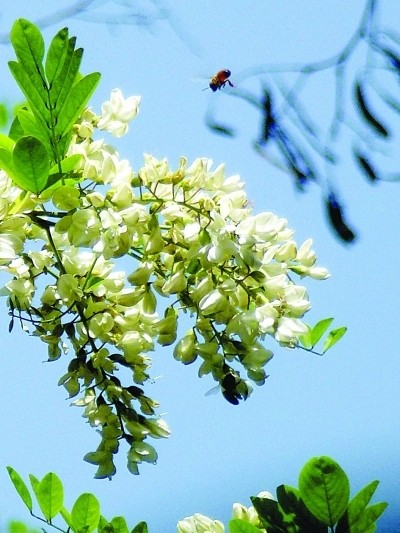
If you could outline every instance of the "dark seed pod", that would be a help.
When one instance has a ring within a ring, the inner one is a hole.
[[[326,205],[328,217],[333,227],[338,235],[343,241],[347,242],[351,242],[355,239],[356,235],[346,223],[343,216],[343,211],[342,207],[338,202],[334,195],[331,193],[326,200]]]
[[[381,121],[377,119],[370,109],[365,97],[364,93],[363,88],[360,81],[357,81],[355,87],[355,95],[359,110],[361,114],[365,120],[375,131],[375,132],[383,137],[389,137],[389,132],[387,128],[383,125]]]
[[[272,97],[270,92],[266,87],[264,90],[264,95],[261,104],[263,112],[263,116],[261,138],[261,142],[266,143],[270,138],[273,134],[275,123],[272,112]]]
[[[365,175],[369,180],[373,182],[379,180],[379,178],[373,166],[367,158],[360,152],[355,150],[354,153],[357,162]]]

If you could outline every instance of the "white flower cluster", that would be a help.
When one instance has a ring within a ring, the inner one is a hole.
[[[114,91],[109,102],[104,104],[102,118],[87,109],[77,127],[67,155],[79,155],[80,163],[64,181],[38,197],[18,189],[4,172],[0,171],[0,270],[11,276],[0,292],[7,297],[11,315],[32,326],[33,333],[48,345],[49,360],[57,359],[71,346],[75,354],[60,381],[72,397],[84,392],[74,404],[84,406],[84,415],[92,426],[99,427],[102,440],[98,449],[85,457],[99,467],[97,477],[109,477],[115,472],[113,457],[122,438],[129,443],[128,468],[136,474],[140,461],[156,462],[155,449],[143,441],[148,437],[166,437],[169,433],[166,423],[154,417],[158,403],[146,396],[141,386],[149,379],[150,356],[156,342],[165,346],[176,342],[178,317],[181,309],[193,315],[193,327],[174,347],[174,357],[187,365],[200,358],[200,376],[211,373],[228,401],[235,403],[252,392],[249,380],[261,385],[266,377],[264,366],[273,354],[260,343],[268,334],[282,345],[295,347],[307,328],[301,317],[311,308],[306,289],[293,281],[293,275],[325,280],[329,272],[318,266],[310,239],[298,247],[285,220],[271,213],[253,215],[239,176],[226,177],[223,164],[213,170],[211,161],[201,158],[189,165],[183,157],[177,170],[171,169],[168,162],[146,155],[143,166],[136,174],[112,146],[92,137],[97,127],[119,136],[127,131],[127,121],[137,115],[139,100],[136,96],[125,101],[119,91]],[[115,374],[121,366],[131,369],[133,382],[124,386]],[[161,317],[157,312],[157,295],[174,297]],[[128,258],[132,265],[129,276],[117,268],[118,258]],[[241,377],[238,367],[245,368],[247,379]]]
[[[206,516],[199,513],[197,513],[179,521],[177,525],[177,533],[225,533],[225,528],[223,523],[218,520],[214,520]],[[266,533],[266,529],[262,528],[258,514],[253,506],[247,507],[239,503],[233,504],[232,520],[239,519],[253,525],[261,532]],[[262,491],[256,497],[263,498],[273,499],[272,494],[266,491]]]

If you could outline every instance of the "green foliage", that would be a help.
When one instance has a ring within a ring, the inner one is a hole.
[[[66,171],[62,167],[72,134],[72,128],[81,114],[100,79],[100,73],[94,73],[84,76],[78,73],[83,53],[83,49],[75,49],[76,37],[68,38],[68,28],[61,29],[51,42],[44,64],[43,64],[45,48],[41,33],[35,25],[24,19],[19,19],[14,23],[11,33],[11,41],[18,61],[9,61],[9,67],[27,100],[27,105],[19,110],[10,130],[10,139],[16,141],[14,145],[5,146],[1,143],[0,156],[0,165],[18,186],[37,195],[56,183],[63,184]],[[53,179],[49,180],[49,168],[57,165],[58,174],[53,173]]]
[[[311,459],[303,468],[299,477],[299,488],[301,497],[305,504],[312,514],[329,527],[333,527],[345,512],[349,501],[350,489],[348,478],[340,466],[329,458],[325,456]]]
[[[277,500],[266,497],[251,497],[252,502],[257,514],[251,513],[237,516],[229,522],[229,533],[255,533],[264,527],[270,533],[328,533],[328,531],[338,533],[373,533],[376,528],[375,523],[387,507],[387,503],[382,502],[368,505],[378,485],[378,481],[374,481],[365,486],[353,499],[349,501],[350,487],[348,479],[342,468],[334,461],[327,456],[311,458],[303,467],[299,476],[299,489],[284,484],[276,488]],[[130,530],[124,517],[116,516],[109,521],[101,515],[100,503],[93,494],[83,493],[77,498],[70,512],[63,505],[63,484],[55,474],[49,472],[40,482],[35,476],[29,475],[32,489],[43,515],[39,516],[34,513],[31,494],[23,480],[13,468],[7,467],[12,482],[19,495],[33,516],[61,531],[76,533],[148,533],[147,523],[141,522]],[[29,533],[22,525],[14,528],[10,533]],[[66,529],[56,524],[53,519],[59,517],[66,525]],[[212,521],[206,517],[202,517],[207,521]]]
[[[379,483],[379,482],[375,480],[359,491],[359,492],[350,502],[345,513],[340,520],[336,529],[336,533],[373,533],[376,529],[375,521],[379,518],[386,508],[388,504],[385,502],[376,503],[367,507]]]
[[[89,493],[84,493],[78,497],[72,508],[71,515],[71,524],[74,529],[78,531],[86,527],[87,529],[87,533],[90,533],[95,530],[99,522],[100,516],[100,505],[95,496]]]
[[[314,348],[316,345],[327,331],[334,319],[332,318],[321,319],[313,328],[309,328],[308,332],[300,337],[300,341],[303,348],[308,351],[314,352]],[[321,355],[325,354],[332,347],[343,337],[347,330],[347,327],[340,327],[331,330],[329,332],[324,340]]]
[[[260,529],[255,526],[244,520],[240,519],[234,519],[229,522],[229,529],[230,533],[259,533]]]
[[[12,467],[8,466],[7,470],[14,486],[22,500],[27,507],[31,513],[33,508],[32,505],[32,499],[28,489],[26,485],[22,479],[16,471]]]
[[[63,503],[63,487],[61,482],[57,476],[53,473],[48,473],[40,482],[35,493],[42,512],[47,521],[51,521],[59,512]]]
[[[8,122],[9,118],[9,111],[5,103],[0,103],[0,129],[1,129],[5,128]]]
[[[123,517],[117,516],[108,521],[101,515],[100,504],[96,497],[90,493],[83,493],[77,498],[70,512],[63,506],[64,490],[61,480],[53,473],[47,473],[40,482],[32,473],[29,476],[33,492],[42,513],[42,517],[33,511],[32,497],[27,486],[20,476],[12,467],[8,466],[7,468],[11,481],[22,500],[29,510],[31,515],[59,531],[75,533],[91,533],[96,531],[100,533],[148,533],[147,524],[143,522],[138,523],[131,531],[128,527],[126,521]],[[22,522],[12,522],[9,526],[9,533],[36,533],[28,529]],[[54,522],[55,517],[61,520],[62,524]]]
[[[36,529],[32,529],[22,522],[12,520],[8,525],[8,529],[7,533],[38,533],[43,533],[43,530],[40,532]]]
[[[387,503],[378,503],[367,506],[377,487],[378,482],[374,481],[367,485],[349,502],[350,487],[348,478],[342,468],[334,461],[327,456],[313,458],[305,464],[299,475],[299,490],[283,484],[277,488],[277,501],[268,498],[252,497],[252,502],[259,516],[262,525],[267,529],[268,533],[327,533],[328,529],[337,533],[372,533],[376,528],[375,523],[387,507]]]

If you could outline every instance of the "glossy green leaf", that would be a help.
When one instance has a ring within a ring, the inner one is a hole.
[[[20,476],[11,466],[7,466],[7,470],[14,487],[24,503],[30,512],[32,512],[32,499],[28,489],[25,483]]]
[[[73,506],[71,513],[71,521],[74,529],[78,531],[83,530],[87,533],[90,533],[96,529],[100,518],[100,505],[96,497],[92,494],[88,493],[84,493],[79,496]]]
[[[57,78],[55,79],[52,87],[50,93],[51,100],[55,106],[57,114],[59,114],[65,102],[65,101],[75,82],[76,83],[83,54],[83,49],[81,48],[75,50],[76,37],[69,38],[67,51],[62,70]]]
[[[42,128],[45,130],[47,129],[47,123],[50,122],[50,113],[46,106],[46,101],[42,91],[39,89],[37,84],[32,82],[29,77],[20,64],[14,61],[10,61],[8,64],[11,72],[20,87],[31,107],[36,119]]]
[[[37,494],[40,481],[32,474],[29,474],[30,483],[36,497],[37,497]]]
[[[322,320],[321,320],[312,328],[311,333],[311,338],[312,346],[315,346],[327,330],[333,321],[335,319],[331,318],[327,318]]]
[[[330,331],[330,332],[324,342],[323,347],[323,352],[324,354],[327,350],[331,348],[343,337],[347,330],[347,327],[341,327]]]
[[[4,170],[8,175],[10,178],[14,180],[14,170],[12,158],[12,152],[6,149],[2,148],[0,148],[0,169]]]
[[[9,132],[9,137],[14,141],[16,141],[25,134],[22,127],[18,118],[18,116],[15,116],[15,117],[11,124]]]
[[[13,178],[20,187],[33,193],[38,194],[44,189],[49,175],[49,160],[47,150],[41,141],[35,137],[31,136],[24,136],[17,141],[14,147],[12,161],[14,169],[14,176]]]
[[[35,81],[43,82],[44,76],[42,63],[44,55],[44,40],[38,27],[26,19],[20,18],[13,25],[10,35],[10,39],[18,60],[21,65],[31,78],[33,83]],[[39,91],[43,89],[43,83],[40,83]]]
[[[364,511],[356,523],[350,528],[350,533],[364,533],[369,530],[383,513],[389,504],[385,502],[380,502],[367,507]]]
[[[373,481],[360,490],[357,494],[350,502],[346,512],[340,520],[335,531],[338,533],[364,533],[370,530],[374,531],[372,526],[384,511],[387,506],[387,503],[379,503],[367,507],[379,483],[378,481]]]
[[[241,519],[234,519],[229,521],[229,532],[232,533],[259,533],[260,531],[261,530],[252,524]]]
[[[130,533],[127,524],[123,516],[116,516],[118,517],[114,517],[111,521],[111,525],[112,525],[114,529],[114,533]]]
[[[101,533],[104,531],[104,533],[105,533],[105,531],[108,526],[111,528],[112,527],[108,521],[109,520],[106,520],[104,516],[100,515],[99,521],[98,524],[98,532]]]
[[[50,472],[51,473],[46,474],[37,487],[36,496],[41,510],[46,520],[49,521],[60,512],[63,504],[63,486],[61,481],[55,474]]]
[[[59,118],[56,127],[57,134],[61,136],[71,129],[85,107],[100,80],[100,73],[94,72],[82,78],[73,86],[66,99],[63,107],[59,114]]]
[[[10,152],[12,151],[15,144],[15,142],[8,136],[0,133],[0,148],[3,148],[9,151]]]
[[[342,468],[334,461],[331,458],[324,456],[313,458],[305,464],[300,473],[299,478],[299,487],[300,495],[304,503],[311,513],[319,520],[328,526],[333,527],[346,510],[349,500],[350,488],[348,479]]]
[[[313,345],[311,339],[311,333],[312,331],[310,327],[308,327],[308,331],[300,336],[299,335],[299,340],[302,346],[308,350],[312,349],[313,347]]]
[[[9,118],[9,111],[7,107],[4,103],[0,103],[0,128],[5,128],[6,124],[7,125]]]
[[[349,524],[351,525],[356,522],[359,518],[361,514],[369,503],[380,481],[375,480],[370,483],[366,486],[361,489],[353,498],[350,502],[348,506],[347,512]]]
[[[72,529],[72,521],[71,516],[67,509],[63,506],[62,505],[59,512],[62,517],[70,529],[71,527]]]
[[[49,151],[51,154],[51,148],[49,144],[49,138],[50,130],[44,129],[31,112],[26,109],[21,109],[18,113],[18,119],[21,127],[23,131],[23,136],[31,136],[35,137],[40,140]]]
[[[298,528],[299,531],[311,531],[314,533],[327,533],[327,526],[318,520],[308,509],[305,505],[300,496],[300,493],[298,489],[285,485],[277,486],[276,492],[279,505],[285,514],[292,517],[293,528]]]
[[[148,533],[148,528],[146,522],[143,521],[139,523],[132,529],[131,533]]]
[[[252,497],[251,498],[252,503],[259,517],[262,524],[268,531],[268,533],[285,533],[286,529],[285,520],[285,514],[279,505],[277,501],[268,498]]]
[[[68,38],[68,28],[66,27],[60,30],[53,38],[48,49],[45,64],[45,70],[50,90],[55,78],[60,75],[61,71],[62,71],[68,48],[69,39]]]
[[[60,164],[61,168],[62,173],[68,173],[76,169],[81,161],[83,156],[80,154],[74,154],[63,159]],[[59,172],[59,165],[55,165],[50,169],[49,174],[51,175]]]

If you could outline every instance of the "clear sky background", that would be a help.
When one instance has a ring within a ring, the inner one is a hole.
[[[141,110],[127,137],[116,145],[136,170],[141,167],[143,152],[167,158],[175,168],[182,154],[191,160],[202,155],[226,164],[227,174],[241,174],[255,212],[272,211],[288,219],[299,243],[312,236],[320,264],[329,268],[333,276],[327,281],[306,281],[313,307],[308,316],[309,323],[333,315],[336,326],[346,325],[349,331],[342,341],[322,358],[299,350],[291,351],[269,344],[276,355],[268,367],[270,376],[264,387],[256,388],[250,399],[236,407],[227,403],[221,395],[205,396],[215,382],[197,378],[197,364],[185,367],[173,360],[170,348],[158,349],[154,355],[153,376],[160,376],[147,392],[159,402],[173,433],[169,440],[155,442],[159,455],[157,466],[142,465],[140,477],[127,473],[123,445],[116,461],[118,472],[111,482],[92,479],[96,468],[82,461],[83,454],[96,448],[99,438],[81,417],[79,408],[70,407],[64,389],[56,386],[68,363],[67,357],[47,365],[45,345],[15,329],[10,335],[3,302],[1,365],[0,523],[3,528],[10,518],[21,518],[35,526],[8,480],[5,465],[11,465],[25,477],[31,472],[39,478],[49,471],[57,472],[65,484],[68,506],[82,492],[93,492],[99,497],[105,516],[125,515],[131,527],[141,520],[147,520],[151,533],[173,533],[179,518],[198,512],[227,521],[234,501],[249,505],[249,496],[285,483],[297,486],[298,471],[310,457],[327,454],[339,462],[350,478],[352,495],[374,478],[381,481],[374,501],[386,500],[391,504],[377,531],[400,531],[400,426],[399,299],[400,183],[380,183],[372,187],[356,170],[348,149],[351,138],[346,136],[339,147],[342,162],[334,177],[349,220],[359,231],[358,241],[352,246],[341,245],[327,225],[319,187],[312,184],[304,195],[296,191],[289,176],[273,168],[250,147],[258,132],[259,117],[252,107],[229,95],[229,88],[216,93],[201,90],[208,85],[206,79],[222,68],[229,68],[238,87],[256,92],[261,87],[260,78],[245,78],[240,75],[253,67],[320,60],[339,52],[355,30],[365,1],[273,0],[248,3],[235,0],[170,1],[167,5],[169,16],[148,26],[112,24],[112,17],[124,12],[123,3],[98,2],[99,9],[87,16],[87,20],[68,19],[43,31],[47,41],[65,24],[85,50],[82,72],[100,71],[103,79],[91,103],[97,112],[115,86],[127,95],[142,94]],[[8,33],[15,18],[22,16],[33,21],[71,4],[64,0],[59,2],[14,0],[1,11],[0,34]],[[314,120],[326,128],[332,113],[332,73],[317,76],[304,95]],[[0,100],[14,103],[22,99],[5,63],[14,56],[9,44],[0,47]],[[204,124],[204,115],[211,104],[217,118],[236,127],[240,134],[233,140],[213,135]],[[399,0],[385,0],[381,18],[395,29],[400,21]],[[365,49],[354,57],[352,73],[365,61]],[[108,13],[109,23],[94,23],[94,13]],[[141,14],[155,8],[152,2],[138,2]],[[400,167],[396,152],[390,162],[392,170]],[[400,121],[392,114],[389,118],[399,133]],[[391,89],[399,94],[399,84],[393,79]]]

